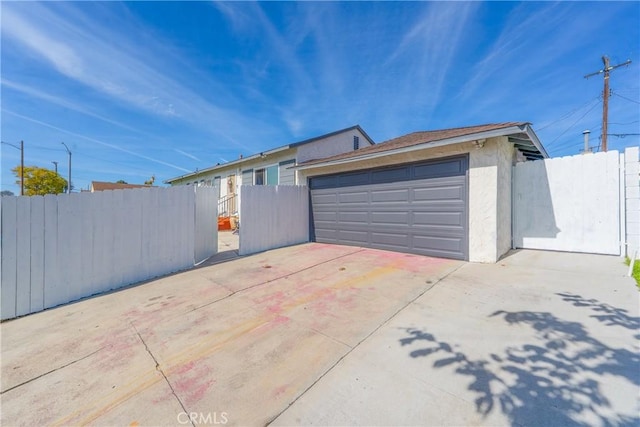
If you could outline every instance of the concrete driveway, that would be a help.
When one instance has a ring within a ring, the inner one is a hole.
[[[197,269],[2,324],[1,425],[268,425],[638,425],[640,379],[638,293],[618,257],[521,251],[492,266],[357,248],[308,243]]]

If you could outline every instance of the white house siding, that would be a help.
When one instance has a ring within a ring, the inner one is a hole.
[[[297,161],[300,163],[310,160],[324,158],[351,151],[353,151],[353,136],[359,136],[359,144],[361,148],[371,145],[366,137],[357,129],[352,130],[323,139],[302,145],[298,146]]]
[[[493,263],[509,248],[511,228],[510,220],[511,212],[510,195],[511,191],[510,172],[497,172],[504,167],[511,169],[513,152],[507,147],[508,141],[503,137],[487,139],[483,148],[476,148],[471,142],[439,147],[427,148],[408,153],[392,154],[373,159],[363,160],[349,163],[299,171],[299,184],[305,184],[309,176],[322,175],[353,170],[413,162],[469,153],[469,261]],[[499,216],[505,223],[498,224]],[[498,189],[499,184],[502,188]]]
[[[295,171],[293,168],[295,165],[295,159],[290,159],[292,160],[284,161],[279,163],[279,185],[296,185],[296,179],[295,181],[296,176]]]

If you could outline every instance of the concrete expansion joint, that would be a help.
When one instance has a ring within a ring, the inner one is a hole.
[[[321,265],[355,254],[366,250],[363,248],[358,249],[358,250],[345,254],[323,261],[317,263],[312,265],[290,273],[263,281],[245,288],[234,291],[223,297],[218,299],[194,308],[187,313],[190,313],[199,310],[208,306],[227,299],[237,294],[246,292],[257,287],[265,285],[275,281],[287,278],[297,274],[311,269]]]
[[[346,353],[345,353],[310,385],[297,396],[281,411],[275,415],[265,423],[265,426],[269,426],[303,396],[310,390],[325,376],[337,366],[357,348],[374,334],[381,328],[388,323],[402,311],[415,302],[419,298],[432,289],[442,281],[466,264],[461,264],[443,276],[439,278],[423,291],[389,316],[386,320],[382,321],[379,325],[352,347],[347,345],[348,349]]]
[[[152,359],[155,365],[155,369],[161,374],[172,393],[175,398],[181,407],[184,413],[189,413],[181,400],[176,393],[175,390],[162,369],[158,361],[137,329],[133,323],[130,323],[130,325],[133,329],[141,342],[144,345],[145,349]],[[195,425],[191,419],[189,419],[191,426],[195,427]]]
[[[59,370],[63,369],[67,367],[83,360],[90,357],[106,348],[105,346],[104,346],[84,356],[74,360],[68,363],[58,367],[39,375],[29,379],[19,384],[13,386],[5,390],[0,391],[0,395],[1,395],[15,389],[39,379]]]

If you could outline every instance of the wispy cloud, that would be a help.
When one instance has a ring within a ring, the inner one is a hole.
[[[39,90],[32,86],[28,86],[2,78],[0,81],[3,86],[19,92],[34,98],[40,99],[45,101],[80,113],[84,115],[92,117],[124,129],[138,133],[142,133],[137,129],[118,121],[92,111],[85,105],[80,105],[70,101],[66,98],[64,98]]]
[[[252,148],[242,141],[252,119],[225,104],[234,97],[225,90],[224,82],[210,82],[219,94],[215,100],[205,99],[172,76],[178,65],[185,66],[186,58],[176,58],[174,52],[163,47],[161,39],[145,51],[141,50],[134,38],[123,38],[124,31],[118,31],[87,15],[85,7],[82,12],[69,3],[44,4],[31,2],[26,7],[17,3],[3,3],[3,35],[19,43],[31,53],[36,55],[67,77],[119,102],[125,107],[172,120],[179,120],[207,130],[223,141],[248,149]],[[117,18],[121,26],[129,27],[130,33],[138,33],[144,37],[140,23],[125,21],[126,13]],[[115,14],[112,10],[100,11],[109,14]]]
[[[189,158],[197,161],[201,161],[199,158],[191,154],[179,149],[174,149],[174,151],[180,154]]]
[[[82,134],[58,127],[54,125],[5,109],[1,109],[3,113],[7,113],[27,121],[56,130],[60,132],[80,138],[90,142],[122,152],[141,159],[156,163],[161,165],[170,167],[177,170],[185,172],[191,172],[190,170],[171,163],[135,152],[115,144],[105,142]]]
[[[441,95],[445,87],[445,81],[450,75],[452,62],[459,53],[463,43],[469,35],[468,28],[481,4],[477,2],[430,2],[421,15],[417,17],[406,32],[401,41],[387,62],[387,66],[399,62],[408,66],[404,78],[407,83],[403,89],[403,101],[418,94],[424,102],[422,113],[426,122],[429,122],[433,110],[441,102]]]

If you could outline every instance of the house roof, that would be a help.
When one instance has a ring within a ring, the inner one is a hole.
[[[488,124],[439,130],[415,132],[367,147],[321,159],[316,159],[305,162],[297,166],[298,169],[303,169],[330,164],[342,163],[387,155],[391,152],[402,152],[477,140],[500,136],[508,136],[510,141],[528,160],[539,159],[549,157],[528,122],[506,122],[504,123]]]
[[[92,181],[91,184],[92,191],[100,191],[111,190],[126,189],[143,188],[147,188],[151,186],[147,185],[129,184],[108,182]]]
[[[257,159],[270,154],[307,144],[336,135],[353,130],[357,130],[373,145],[375,143],[359,125],[355,125],[350,127],[332,132],[308,139],[288,144],[262,152],[228,162],[220,164],[176,177],[165,180],[164,183],[171,183],[181,179],[193,177],[201,174],[210,172],[230,166]]]

